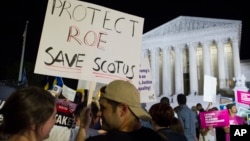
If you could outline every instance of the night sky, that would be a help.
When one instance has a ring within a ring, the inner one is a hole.
[[[179,16],[190,16],[214,18],[241,20],[243,25],[242,32],[242,36],[240,52],[240,60],[250,59],[249,51],[250,43],[248,39],[250,36],[250,19],[247,15],[249,11],[243,3],[231,3],[225,0],[220,0],[218,3],[216,0],[204,1],[192,1],[184,2],[179,0],[171,1],[163,1],[159,2],[155,1],[137,0],[87,0],[85,1],[96,4],[144,18],[144,33],[153,29]],[[0,80],[7,79],[9,77],[6,73],[6,68],[12,69],[11,65],[16,62],[20,62],[21,54],[23,43],[23,33],[26,21],[29,20],[27,35],[25,45],[25,61],[34,63],[36,59],[44,18],[47,5],[47,0],[16,0],[12,1],[4,1],[1,8],[2,20],[2,29],[0,41],[2,42],[0,56],[2,66],[1,67]]]

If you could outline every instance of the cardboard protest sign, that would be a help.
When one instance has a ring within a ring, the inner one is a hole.
[[[250,92],[246,91],[242,91],[238,90],[236,92],[235,98],[236,96],[236,102],[239,104],[244,105],[248,107],[249,107],[250,103]]]
[[[229,117],[228,110],[224,109],[226,110],[212,111],[200,112],[199,116],[201,125],[201,128],[208,128],[210,126],[215,127],[219,127],[228,126],[229,124]]]
[[[156,100],[156,96],[153,85],[151,71],[149,62],[148,58],[141,57],[141,63],[139,73],[139,85],[138,89],[140,93],[141,103],[148,102],[155,102]]]
[[[207,75],[205,75],[204,78],[204,85],[203,96],[203,100],[207,102],[217,103],[216,102],[216,85],[217,81],[216,83],[217,79],[215,77]]]
[[[76,91],[72,89],[65,85],[63,85],[62,95],[68,100],[72,101],[72,103],[75,99],[76,93]]]
[[[99,82],[104,83],[108,83],[115,79],[120,79],[132,82],[138,87],[140,57],[144,19],[140,17],[135,16],[114,10],[101,6],[85,2],[72,0],[49,0],[47,7],[41,38],[34,73],[77,79]]]

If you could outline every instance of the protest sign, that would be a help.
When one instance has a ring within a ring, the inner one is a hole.
[[[219,127],[228,126],[229,124],[229,115],[228,110],[221,110],[217,111],[212,111],[200,112],[199,116],[201,124],[201,128],[208,128],[210,126],[215,127]]]
[[[56,116],[56,121],[55,125],[67,127],[71,128],[72,126],[73,128],[74,122],[73,113],[77,105],[74,103],[65,99],[57,99],[56,102],[56,107],[57,111]]]
[[[217,79],[215,77],[207,75],[205,75],[204,78],[204,83],[203,96],[203,100],[207,102],[217,103],[216,102],[216,85],[217,81],[216,83]]]
[[[238,90],[236,92],[235,98],[236,96],[236,102],[239,104],[246,105],[248,108],[250,104],[250,92],[246,91],[242,91]]]
[[[141,57],[141,62],[139,74],[139,85],[138,89],[140,93],[141,103],[150,102],[155,102],[156,100],[156,96],[153,85],[151,71],[149,62],[148,58]]]
[[[140,57],[144,19],[140,17],[135,16],[114,10],[101,6],[85,2],[72,0],[49,0],[48,3],[38,52],[34,71],[35,73],[83,80],[107,83],[115,79],[120,79],[129,81],[138,86]]]

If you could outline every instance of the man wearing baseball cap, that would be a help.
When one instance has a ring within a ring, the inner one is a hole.
[[[102,129],[108,131],[107,134],[90,137],[86,139],[86,130],[88,130],[89,124],[91,120],[91,115],[90,110],[86,108],[82,111],[81,116],[81,123],[79,131],[77,137],[77,141],[82,141],[85,139],[88,141],[100,141],[115,140],[120,141],[145,140],[164,141],[159,134],[153,130],[149,128],[142,126],[140,120],[151,120],[151,116],[142,108],[140,101],[140,96],[139,92],[135,86],[128,81],[118,80],[114,80],[100,90],[101,92],[100,101],[101,111]]]

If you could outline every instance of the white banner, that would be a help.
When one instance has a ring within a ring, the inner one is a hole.
[[[148,58],[141,57],[141,65],[139,73],[139,85],[138,89],[140,93],[141,103],[150,102],[156,102],[156,96],[155,91],[153,85],[152,76],[149,62]]]
[[[204,83],[203,96],[203,100],[207,102],[210,102],[215,103],[216,101],[216,91],[217,79],[215,77],[207,75],[204,75]]]
[[[138,86],[139,70],[141,46],[142,40],[144,19],[143,18],[131,15],[104,7],[85,2],[72,0],[49,0],[48,2],[46,14],[35,67],[35,73],[77,79],[107,83],[115,79],[123,79],[131,82]]]

